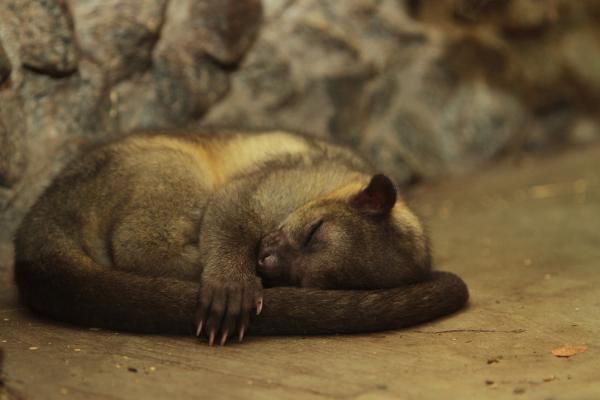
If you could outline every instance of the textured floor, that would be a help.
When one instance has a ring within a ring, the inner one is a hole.
[[[25,398],[92,398],[123,399],[127,398],[340,399],[465,399],[473,398],[600,399],[600,147],[595,147],[550,158],[497,167],[474,176],[417,191],[414,200],[430,224],[438,267],[459,273],[469,284],[472,297],[470,308],[456,315],[412,329],[356,336],[249,338],[245,344],[210,348],[189,337],[145,336],[74,328],[34,318],[17,304],[6,272],[0,296],[0,344],[5,353],[3,380],[7,388],[1,398],[19,395]],[[587,347],[586,351],[568,358],[555,357],[552,350],[565,345]],[[11,249],[4,245],[4,264]]]

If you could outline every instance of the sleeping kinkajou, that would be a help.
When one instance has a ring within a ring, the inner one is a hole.
[[[458,310],[467,302],[468,292],[463,282],[453,274],[431,271],[428,240],[419,220],[398,196],[396,185],[350,149],[313,138],[282,131],[237,132],[158,131],[127,136],[91,150],[66,166],[27,214],[15,238],[16,261],[15,273],[22,300],[37,312],[66,321],[91,326],[147,332],[190,332],[207,336],[211,345],[217,338],[223,345],[233,334],[241,340],[247,332],[257,334],[299,334],[361,332],[401,327],[421,322]]]

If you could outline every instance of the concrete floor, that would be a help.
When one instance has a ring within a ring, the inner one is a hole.
[[[244,344],[210,348],[190,337],[146,336],[74,328],[32,317],[17,304],[7,276],[0,297],[0,345],[6,353],[3,378],[10,391],[26,398],[157,399],[161,398],[304,399],[492,399],[515,398],[540,399],[600,399],[600,147],[566,153],[553,158],[524,161],[518,165],[502,165],[474,176],[419,190],[413,196],[419,210],[430,223],[438,268],[457,272],[469,283],[472,298],[470,307],[457,315],[406,330],[352,336],[249,338]],[[562,345],[586,345],[587,351],[569,358],[557,358],[550,351]]]

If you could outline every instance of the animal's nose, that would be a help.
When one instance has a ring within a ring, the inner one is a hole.
[[[258,256],[258,265],[261,270],[267,272],[275,272],[280,266],[281,262],[280,257],[280,253],[283,243],[282,233],[278,230],[267,235],[262,239]]]
[[[276,268],[278,264],[278,257],[274,254],[271,253],[267,251],[260,254],[258,262],[259,266],[265,269],[271,270]]]

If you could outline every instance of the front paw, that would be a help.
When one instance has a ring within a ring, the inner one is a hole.
[[[241,342],[250,323],[251,314],[259,315],[262,309],[263,302],[262,285],[259,278],[253,276],[237,282],[224,282],[218,279],[203,279],[200,290],[196,318],[196,335],[200,336],[203,330],[208,337],[209,345],[213,345],[216,336],[220,336],[220,344],[224,345],[231,334],[237,331],[239,341]]]

